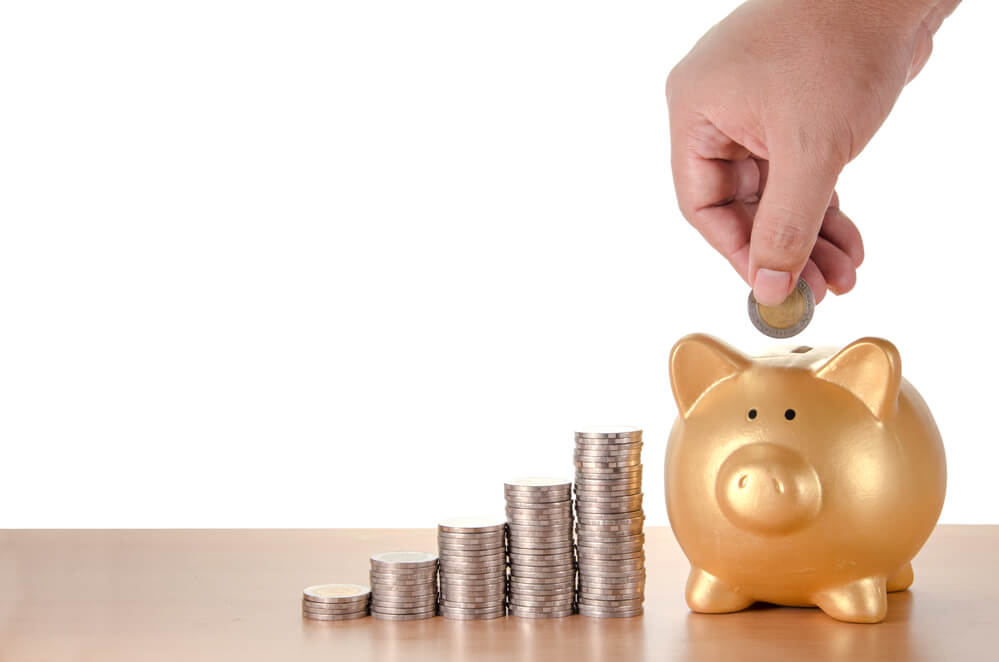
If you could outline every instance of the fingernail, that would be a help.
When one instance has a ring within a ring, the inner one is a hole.
[[[761,268],[757,271],[753,291],[757,302],[766,306],[777,306],[785,300],[790,291],[791,281],[791,275],[787,272]]]

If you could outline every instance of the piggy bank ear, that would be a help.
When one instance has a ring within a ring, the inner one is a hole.
[[[675,400],[682,416],[687,417],[700,397],[717,384],[749,368],[751,363],[747,357],[722,341],[704,334],[692,334],[680,339],[673,347],[670,358],[670,379]]]
[[[843,349],[815,371],[817,377],[845,388],[861,400],[877,419],[882,420],[892,415],[896,408],[901,381],[901,363],[898,351],[892,343],[884,339],[868,337],[855,341]]]

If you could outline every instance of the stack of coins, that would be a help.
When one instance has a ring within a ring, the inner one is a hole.
[[[576,527],[579,587],[578,592],[578,609],[580,614],[596,617],[626,617],[641,614],[643,610],[645,575],[641,471],[642,432],[639,428],[602,426],[579,430],[575,436],[575,467]]]
[[[436,613],[438,601],[437,577],[438,557],[434,554],[422,552],[388,552],[370,556],[371,604],[371,615],[382,620],[415,620],[433,617]]]
[[[501,519],[478,517],[461,517],[443,521],[438,528],[438,540],[440,560],[440,614],[446,618],[464,620],[487,619],[504,616],[506,603],[506,572],[505,521]]]
[[[303,616],[310,619],[331,621],[338,620],[350,620],[363,617],[368,615],[371,592],[369,588],[365,586],[350,584],[328,584],[307,587],[303,592]]]
[[[575,560],[573,550],[573,519],[570,481],[546,478],[520,478],[506,482],[504,486],[508,527],[508,549],[510,568],[508,608],[512,615],[531,618],[565,617],[574,613],[576,577]]]

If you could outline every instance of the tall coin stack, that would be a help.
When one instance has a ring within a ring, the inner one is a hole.
[[[546,478],[521,478],[506,482],[504,486],[506,503],[510,573],[509,582],[509,610],[512,615],[530,618],[564,617],[574,613],[576,580],[573,547],[573,526],[571,481]]]
[[[382,620],[415,620],[433,617],[436,613],[438,602],[437,574],[438,568],[438,556],[423,552],[387,552],[370,556],[371,615]]]
[[[497,618],[505,615],[506,597],[506,572],[505,521],[500,519],[476,517],[465,517],[446,520],[438,525],[438,540],[440,560],[440,614],[446,618],[468,620]]]
[[[578,593],[578,609],[580,614],[596,617],[627,617],[641,614],[643,610],[645,575],[641,471],[642,432],[639,428],[599,426],[576,431],[574,456],[576,469],[575,491],[576,523],[579,588]]]

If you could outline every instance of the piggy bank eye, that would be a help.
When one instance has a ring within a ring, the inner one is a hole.
[[[750,420],[756,419],[757,415],[757,411],[755,408],[749,410],[747,415]]]
[[[796,413],[794,409],[787,409],[784,414],[786,419],[790,421],[794,419],[796,415]]]

